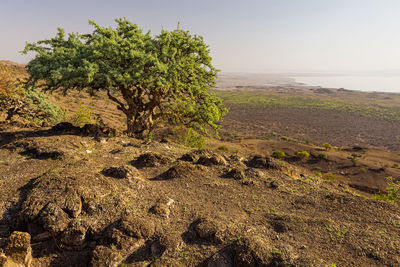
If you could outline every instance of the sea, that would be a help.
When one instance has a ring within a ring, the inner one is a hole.
[[[287,75],[291,78],[295,80],[295,82],[309,86],[318,86],[326,88],[341,88],[351,90],[372,91],[381,92],[400,93],[400,73],[396,74],[370,75],[356,75],[334,74],[315,74]]]

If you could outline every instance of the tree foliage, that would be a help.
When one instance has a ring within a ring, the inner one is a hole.
[[[58,34],[52,39],[39,41],[35,43],[27,43],[23,53],[36,52],[35,58],[28,63],[27,70],[31,76],[27,82],[27,86],[43,85],[47,90],[55,90],[59,89],[65,92],[71,89],[88,90],[93,93],[99,90],[106,90],[108,96],[127,117],[127,133],[137,137],[142,137],[149,132],[158,121],[165,120],[173,124],[184,125],[207,134],[210,129],[218,130],[217,122],[223,117],[227,110],[223,106],[221,100],[208,90],[215,86],[217,70],[211,64],[210,52],[202,37],[197,35],[192,35],[187,31],[178,28],[172,31],[162,30],[160,34],[152,36],[150,32],[145,33],[136,25],[125,19],[117,19],[117,28],[102,27],[92,21],[88,22],[94,27],[94,31],[89,34],[70,33],[66,38],[64,30],[58,27]]]

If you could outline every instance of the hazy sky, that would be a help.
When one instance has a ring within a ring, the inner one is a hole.
[[[132,0],[128,1],[118,0],[67,0],[0,0],[0,59],[7,59],[26,64],[29,58],[19,54],[26,41],[34,41],[54,36],[57,26],[65,28],[67,32],[90,32],[92,28],[88,24],[88,19],[92,19],[103,26],[115,25],[114,18],[125,17],[146,30],[151,30],[156,34],[162,28],[173,29],[179,20],[183,28],[203,36],[211,48],[214,64],[223,71],[240,71],[257,72],[280,71],[370,71],[400,70],[400,0],[218,0]]]

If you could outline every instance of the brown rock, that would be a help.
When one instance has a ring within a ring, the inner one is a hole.
[[[29,233],[24,232],[20,232],[14,231],[10,236],[5,250],[5,254],[10,258],[17,263],[21,264],[24,266],[31,266],[32,256],[32,250],[30,245],[31,237]]]
[[[139,239],[146,239],[150,237],[154,234],[155,230],[155,228],[154,224],[151,220],[147,220],[140,218],[134,216],[134,215],[130,214],[121,219],[121,220],[118,228],[128,235]]]
[[[159,175],[156,179],[161,180],[166,180],[178,178],[184,178],[193,173],[196,169],[191,163],[185,162],[179,162],[174,166],[173,166],[163,173]]]
[[[82,225],[78,222],[72,222],[66,230],[62,233],[61,240],[63,243],[70,246],[81,247],[85,244],[86,232],[87,229]]]
[[[47,230],[55,234],[64,231],[68,225],[69,221],[70,220],[68,216],[60,207],[53,203],[49,203],[41,212],[39,220],[45,230]]]
[[[65,201],[64,208],[69,215],[73,218],[75,218],[79,216],[82,210],[82,203],[81,198],[77,193],[76,191],[69,189],[65,197]]]
[[[165,157],[161,155],[153,153],[146,153],[141,155],[136,159],[136,160],[132,162],[137,168],[151,167],[155,167],[159,166],[168,162],[168,159]]]
[[[197,162],[199,164],[206,165],[204,166],[221,165],[227,165],[227,163],[225,159],[221,155],[213,154],[215,155],[205,156],[201,156]]]
[[[140,178],[140,174],[138,170],[135,167],[131,166],[122,166],[118,167],[111,167],[103,169],[102,174],[106,176],[112,177],[118,179],[123,179],[136,178]]]
[[[20,267],[24,265],[22,265],[18,263],[17,263],[10,258],[5,255],[4,253],[0,253],[0,267]]]
[[[149,266],[152,267],[184,267],[185,265],[173,259],[167,258],[159,258],[152,262]]]
[[[229,170],[228,170],[225,175],[226,178],[232,178],[236,180],[241,180],[246,178],[245,172],[241,169],[237,168],[233,168]]]
[[[157,257],[161,257],[165,252],[173,252],[171,253],[178,251],[181,247],[183,242],[181,236],[177,234],[173,234],[169,233],[168,234],[164,234],[159,237],[156,241],[152,243],[151,247],[151,251],[153,255]]]
[[[168,205],[161,203],[157,203],[150,209],[150,213],[151,212],[162,217],[164,217],[168,218],[170,214],[170,209]]]
[[[208,241],[219,243],[222,241],[221,235],[222,231],[221,226],[215,221],[209,218],[202,218],[197,220],[194,224],[194,230],[198,237],[201,239]]]
[[[234,245],[235,254],[234,261],[234,266],[268,266],[273,259],[271,252],[273,248],[272,244],[266,240],[258,236],[246,236],[239,239]]]
[[[43,232],[39,234],[38,234],[32,238],[32,241],[35,242],[41,242],[51,239],[52,237],[51,233],[47,231]]]
[[[103,246],[97,246],[94,250],[92,256],[91,262],[91,266],[96,267],[115,267],[119,266],[122,262],[123,261],[123,257],[116,251],[110,248]]]
[[[233,259],[232,255],[229,255],[229,253],[224,251],[220,251],[212,256],[208,261],[207,263],[207,267],[233,267]]]

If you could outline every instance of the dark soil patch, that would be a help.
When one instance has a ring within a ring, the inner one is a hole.
[[[170,160],[166,157],[165,156],[154,153],[147,153],[140,155],[137,159],[131,162],[131,164],[135,166],[140,169],[140,168],[151,167],[157,167],[163,164],[165,164],[169,162]]]

